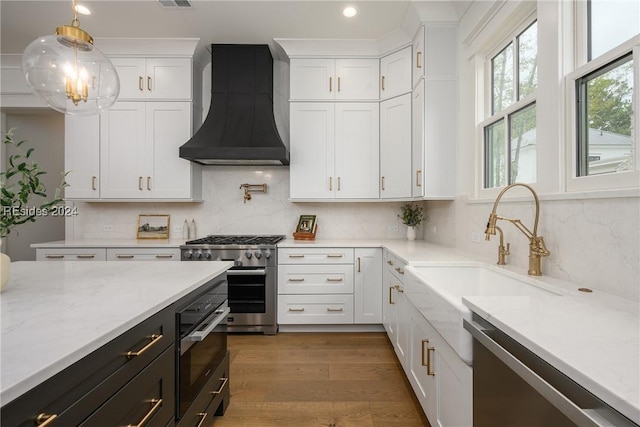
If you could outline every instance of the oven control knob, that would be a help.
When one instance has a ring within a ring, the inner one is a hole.
[[[256,259],[260,259],[262,257],[262,253],[260,251],[256,251],[254,254],[254,255]]]
[[[207,259],[211,259],[211,257],[212,255],[210,250],[205,250],[203,254],[204,254],[204,258]]]
[[[251,259],[252,257],[252,253],[248,251],[246,253],[245,251],[245,256],[247,259]]]
[[[270,259],[271,258],[271,254],[270,250],[266,250],[264,254],[264,255],[266,259]]]
[[[188,250],[184,252],[184,258],[189,259],[191,259],[193,255],[193,252],[190,250]]]
[[[201,250],[196,250],[198,251],[195,251],[194,256],[197,260],[198,259],[202,258],[202,252]]]

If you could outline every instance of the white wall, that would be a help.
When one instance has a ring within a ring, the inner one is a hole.
[[[559,193],[562,183],[560,165],[563,161],[563,102],[561,56],[567,54],[559,48],[560,39],[559,23],[563,20],[558,2],[544,0],[537,3],[539,49],[538,132],[538,145],[544,147],[544,153],[538,162],[538,189],[541,196],[541,213],[538,234],[543,236],[552,256],[542,259],[543,274],[568,280],[584,286],[640,301],[640,200],[636,197],[587,198],[583,195],[571,198]],[[472,253],[493,263],[497,261],[497,238],[493,237],[491,241],[471,242],[472,232],[479,233],[482,239],[488,216],[492,209],[494,200],[475,200],[475,179],[477,171],[475,156],[477,148],[475,123],[477,110],[475,106],[476,52],[494,47],[498,40],[491,36],[495,28],[508,28],[510,23],[517,22],[533,8],[525,6],[525,12],[515,6],[519,2],[501,2],[475,1],[460,23],[459,39],[464,42],[459,51],[460,76],[459,147],[459,196],[454,202],[427,202],[427,210],[431,219],[426,230],[425,239]],[[510,223],[500,222],[507,241],[511,242],[511,253],[507,262],[526,271],[528,264],[528,239]],[[521,193],[523,197],[514,202],[502,201],[497,212],[508,217],[519,218],[531,229],[533,221],[533,202],[529,194]],[[490,21],[485,18],[492,13],[496,14]],[[438,235],[432,233],[435,225]]]

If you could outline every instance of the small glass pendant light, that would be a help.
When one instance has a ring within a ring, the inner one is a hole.
[[[71,25],[58,27],[54,35],[40,37],[28,45],[23,54],[22,67],[31,90],[45,100],[50,107],[65,114],[76,115],[88,115],[97,114],[109,108],[117,99],[120,87],[118,75],[112,63],[101,51],[94,47],[92,36],[80,28],[75,0],[73,0],[74,17]]]

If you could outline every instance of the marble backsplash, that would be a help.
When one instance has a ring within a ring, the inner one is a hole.
[[[397,217],[402,202],[328,203],[293,203],[289,201],[289,170],[285,167],[236,167],[203,167],[203,203],[77,203],[78,215],[67,222],[67,239],[90,238],[131,238],[135,236],[138,214],[151,213],[171,215],[171,238],[183,238],[180,229],[184,220],[195,219],[199,237],[209,234],[283,234],[290,237],[301,214],[315,214],[318,218],[318,238],[405,238],[406,229]],[[640,206],[637,198],[620,198],[565,200],[546,200],[542,198],[538,233],[543,236],[552,255],[542,261],[543,274],[567,280],[634,300],[640,300]],[[492,263],[496,262],[498,241],[497,236],[488,242],[484,240],[484,230],[493,202],[469,202],[464,195],[453,201],[421,201],[430,219],[420,231],[425,240],[456,248]],[[507,241],[512,244],[507,263],[526,269],[528,265],[528,247],[526,237],[511,224],[500,222]],[[533,222],[533,206],[530,200],[515,202],[503,200],[498,210],[501,215],[521,219],[529,228]],[[254,193],[251,200],[244,203],[242,183],[268,184],[268,194]],[[472,232],[480,239],[477,243],[472,241]]]

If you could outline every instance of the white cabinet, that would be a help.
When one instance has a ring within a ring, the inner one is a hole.
[[[199,198],[199,187],[194,181],[194,176],[198,168],[188,161],[178,157],[178,148],[191,137],[191,104],[187,102],[118,102],[101,116],[100,132],[101,140],[101,198],[106,199],[184,199]]]
[[[180,261],[180,248],[132,248],[124,247],[122,248],[106,248],[106,261],[112,261]]]
[[[407,264],[398,258],[390,252],[386,250],[384,252],[384,264],[383,279],[384,283],[382,291],[383,301],[383,325],[386,329],[397,356],[403,367],[407,365],[408,357],[409,331],[407,327],[408,322],[407,311],[407,306],[408,302],[404,294],[404,268]]]
[[[411,91],[412,85],[412,69],[411,45],[389,55],[385,56],[380,59],[380,99],[388,99]]]
[[[106,261],[106,248],[36,248],[36,261]]]
[[[377,103],[301,103],[295,102],[290,105],[291,158],[290,173],[290,195],[292,199],[374,198],[378,198],[379,156],[379,108]]]
[[[413,56],[412,61],[412,87],[415,87],[420,80],[424,77],[424,57],[425,29],[424,25],[420,25],[416,32],[412,41],[412,52]]]
[[[379,64],[377,59],[292,59],[290,73],[290,100],[358,100],[362,101],[371,100],[377,100],[379,96],[378,91]]]
[[[411,93],[406,94],[384,101],[380,103],[380,198],[402,198],[411,197],[412,185],[411,164],[412,138]]]
[[[412,176],[412,197],[417,198],[424,197],[424,129],[425,123],[424,110],[424,80],[420,80],[417,86],[412,93],[412,118],[411,122],[412,128],[411,140]]]
[[[100,115],[85,116],[65,115],[65,171],[68,172],[66,180],[69,185],[64,191],[65,199],[96,199],[100,197]]]
[[[378,324],[382,323],[382,252],[380,248],[355,248],[355,270],[354,293],[354,323],[359,324]]]
[[[147,58],[125,57],[109,57],[117,70],[120,81],[120,88],[119,101],[130,100],[190,100],[192,96],[192,58]]]
[[[472,368],[465,364],[453,350],[414,306],[408,307],[410,322],[410,352],[409,356],[410,362],[407,376],[422,407],[431,425],[446,427],[469,426],[473,424],[472,408],[473,404]]]

